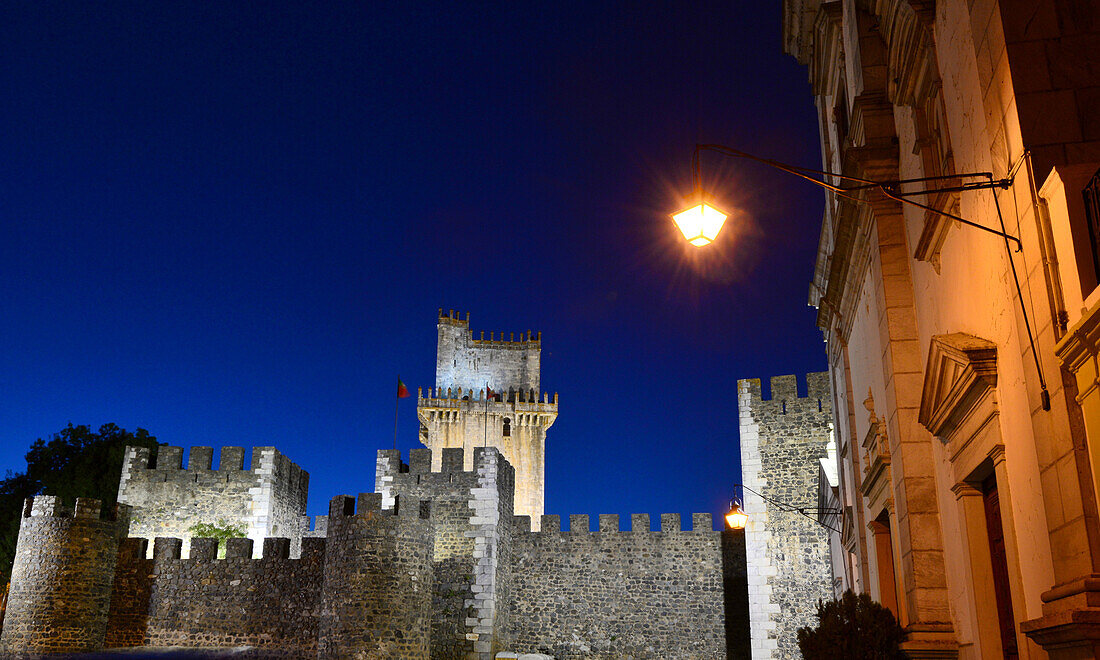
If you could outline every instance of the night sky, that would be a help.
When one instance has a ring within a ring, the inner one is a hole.
[[[332,495],[373,490],[375,451],[391,447],[397,374],[413,389],[433,385],[437,307],[470,313],[474,333],[543,331],[542,389],[560,393],[560,414],[547,440],[546,513],[723,513],[738,475],[736,379],[825,369],[824,346],[807,301],[824,197],[817,188],[754,163],[704,154],[704,183],[733,213],[717,243],[703,250],[684,244],[668,217],[690,188],[690,154],[695,142],[716,142],[799,165],[820,167],[816,119],[806,70],[782,52],[780,2],[707,3],[539,3],[5,3],[0,18],[0,469],[22,470],[28,444],[71,423],[146,428],[163,442],[178,445],[274,445],[311,473],[309,514],[325,513]],[[399,447],[418,446],[414,397],[400,403]]]

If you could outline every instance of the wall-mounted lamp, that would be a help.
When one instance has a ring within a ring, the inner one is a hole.
[[[1041,404],[1044,410],[1050,411],[1050,397],[1036,348],[1028,312],[1023,304],[1023,296],[1009,242],[1016,244],[1016,252],[1022,251],[1022,243],[1018,237],[1008,234],[996,193],[993,198],[1001,227],[999,231],[915,200],[910,197],[952,192],[962,192],[987,189],[1008,189],[1012,186],[1016,172],[1030,153],[1026,151],[1004,179],[995,179],[991,172],[978,172],[883,181],[877,181],[815,169],[796,166],[761,157],[720,144],[696,144],[692,156],[693,194],[688,208],[672,215],[673,220],[688,242],[697,247],[702,247],[714,241],[728,215],[707,202],[700,178],[700,156],[702,151],[710,151],[730,157],[748,159],[791,174],[857,203],[868,203],[859,193],[873,189],[900,203],[911,205],[1001,237],[1004,242],[1041,388]],[[958,185],[941,185],[955,181]],[[925,184],[914,189],[915,184]],[[841,181],[850,185],[840,185]]]

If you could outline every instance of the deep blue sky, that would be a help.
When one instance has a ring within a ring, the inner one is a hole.
[[[373,490],[375,451],[391,444],[396,375],[413,388],[433,384],[436,308],[470,311],[474,331],[543,331],[543,389],[560,392],[560,414],[547,442],[547,513],[722,512],[738,475],[736,379],[824,369],[824,350],[807,297],[821,215],[820,190],[755,164],[704,156],[706,185],[736,211],[717,244],[702,250],[683,244],[667,216],[690,187],[689,157],[694,142],[719,142],[792,163],[819,166],[816,125],[807,72],[781,50],[780,2],[727,2],[621,6],[583,3],[8,3],[0,11],[0,453],[0,469],[23,469],[26,447],[69,423],[147,428],[162,441],[181,445],[275,445],[312,474],[309,513],[323,513],[332,495]],[[416,444],[415,399],[407,399],[400,413],[400,447]]]

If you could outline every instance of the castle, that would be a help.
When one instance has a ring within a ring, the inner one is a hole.
[[[545,433],[557,414],[557,402],[534,401],[539,382],[539,338],[472,340],[467,321],[440,314],[436,389],[418,400],[424,447],[412,450],[406,463],[398,450],[380,450],[377,455],[374,492],[331,498],[328,514],[311,522],[304,514],[309,474],[271,447],[254,448],[247,467],[243,448],[224,447],[215,470],[211,448],[191,447],[185,468],[183,448],[161,446],[155,459],[144,448],[126,450],[116,509],[102,516],[98,501],[80,498],[71,509],[50,495],[29,499],[23,515],[0,651],[16,657],[131,647],[216,649],[245,648],[255,657],[493,659],[540,652],[558,658],[749,658],[749,580],[742,532],[714,530],[711,514],[661,514],[656,532],[647,514],[632,515],[626,531],[616,515],[600,515],[594,531],[587,515],[569,515],[567,530],[558,515],[515,514],[542,510]],[[220,558],[216,539],[190,537],[192,524],[218,520],[241,525],[247,537],[229,539]],[[486,402],[474,387],[484,379],[495,396]],[[820,410],[819,398],[790,404]]]

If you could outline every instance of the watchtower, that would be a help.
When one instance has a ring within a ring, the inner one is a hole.
[[[750,518],[745,530],[750,635],[753,658],[791,658],[800,656],[795,639],[798,628],[815,625],[814,611],[805,604],[833,598],[827,529],[811,517],[797,511],[817,507],[819,461],[827,457],[832,435],[832,396],[827,372],[806,374],[807,396],[798,396],[796,375],[775,376],[771,380],[771,399],[763,400],[760,379],[738,380],[738,396],[742,482],[746,486],[743,505]]]
[[[22,516],[11,579],[11,589],[0,644],[0,654],[39,654],[92,652],[102,648],[106,632],[119,545],[129,526],[130,507],[120,503],[106,520],[101,517],[101,501],[89,498],[77,498],[73,509],[67,509],[56,496],[37,496],[27,500]]]
[[[418,389],[418,412],[421,442],[432,450],[432,470],[441,470],[444,448],[462,448],[465,457],[464,470],[473,470],[474,448],[495,446],[515,469],[515,514],[530,516],[536,529],[544,511],[545,434],[557,417],[559,396],[540,392],[541,333],[523,332],[510,334],[481,331],[477,339],[469,328],[469,314],[462,320],[451,310],[446,313],[440,308],[437,322],[438,336],[435,388],[428,388],[427,396]]]

